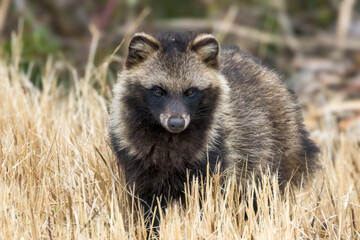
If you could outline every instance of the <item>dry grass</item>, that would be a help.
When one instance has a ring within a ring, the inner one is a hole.
[[[146,235],[143,220],[139,218],[127,197],[124,181],[119,176],[114,157],[108,144],[106,134],[107,112],[109,89],[94,87],[104,85],[108,62],[96,68],[89,62],[85,77],[80,77],[72,67],[65,63],[48,61],[42,79],[43,87],[42,91],[33,87],[29,78],[30,74],[21,72],[19,68],[20,52],[19,39],[14,37],[14,50],[11,60],[0,59],[0,225],[0,239],[144,239]],[[159,233],[160,239],[351,239],[360,239],[360,153],[358,139],[350,133],[339,133],[329,114],[322,122],[318,130],[311,132],[322,149],[321,159],[324,169],[307,187],[301,190],[287,191],[282,197],[278,192],[275,179],[264,176],[263,181],[264,189],[258,193],[259,210],[256,216],[243,202],[233,201],[238,193],[236,181],[229,181],[223,194],[219,190],[217,177],[207,186],[208,190],[200,208],[197,185],[187,190],[187,200],[185,210],[175,204],[168,208],[164,219],[161,223]],[[72,75],[73,86],[67,93],[62,86],[58,71],[66,67]],[[249,212],[249,220],[244,222],[244,212],[247,208]],[[92,51],[97,46],[94,40]]]

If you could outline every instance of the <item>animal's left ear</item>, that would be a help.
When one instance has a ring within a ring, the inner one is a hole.
[[[219,44],[215,38],[210,34],[202,34],[197,36],[196,37],[192,42],[191,42],[189,47],[191,51],[195,52],[199,55],[203,62],[209,66],[209,67],[216,68],[216,70],[219,66],[218,56],[219,50]]]

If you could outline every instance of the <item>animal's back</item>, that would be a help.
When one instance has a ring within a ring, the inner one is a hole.
[[[314,143],[308,138],[308,134],[304,128],[301,110],[297,104],[294,94],[288,89],[280,76],[275,72],[268,69],[260,64],[259,60],[240,50],[236,47],[223,49],[220,56],[222,65],[221,71],[228,81],[230,89],[230,106],[232,110],[229,117],[231,127],[228,141],[230,142],[233,153],[229,156],[236,162],[240,159],[247,159],[239,164],[243,165],[238,167],[238,169],[244,169],[248,173],[260,174],[259,167],[264,171],[269,168],[274,172],[278,170],[280,183],[291,180],[297,185],[300,181],[302,176],[313,173],[318,167],[317,155],[318,150]]]

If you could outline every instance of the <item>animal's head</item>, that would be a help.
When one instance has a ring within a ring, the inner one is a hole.
[[[215,38],[209,34],[192,35],[188,34],[167,34],[156,38],[144,33],[136,33],[131,40],[124,68],[120,76],[120,80],[122,88],[122,101],[135,111],[130,114],[143,124],[151,126],[160,125],[171,133],[179,133],[185,130],[193,123],[209,125],[212,121],[214,112],[223,98],[227,95],[227,84],[219,70],[219,45]]]

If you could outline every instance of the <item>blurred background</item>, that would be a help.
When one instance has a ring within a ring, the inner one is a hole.
[[[186,0],[182,1],[136,0],[39,0],[35,1],[17,0],[0,0],[0,56],[11,56],[14,33],[20,34],[22,39],[22,52],[21,65],[22,71],[28,72],[31,67],[31,79],[35,86],[41,88],[41,75],[49,56],[68,63],[75,67],[80,73],[84,73],[89,57],[93,57],[95,65],[100,65],[111,56],[106,82],[110,89],[116,78],[116,73],[121,67],[129,38],[137,31],[156,33],[169,30],[174,31],[212,32],[223,46],[237,45],[241,48],[250,52],[265,64],[282,72],[287,83],[296,93],[305,111],[306,126],[311,130],[324,125],[319,123],[328,116],[335,122],[339,132],[349,132],[360,137],[360,2],[355,0],[229,0]],[[65,67],[61,73],[61,80],[65,85],[71,75]],[[88,56],[95,44],[97,49],[94,56]]]

